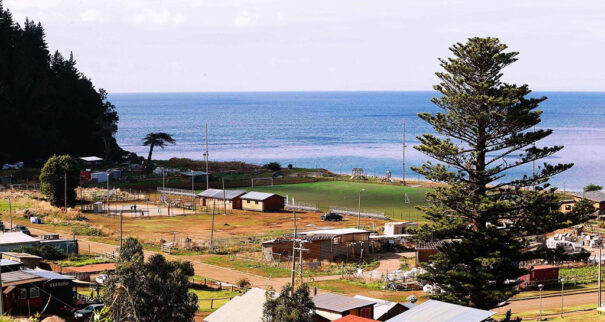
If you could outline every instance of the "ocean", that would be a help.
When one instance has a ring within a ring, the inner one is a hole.
[[[406,178],[421,178],[408,167],[419,165],[429,158],[412,148],[418,144],[417,136],[423,133],[433,133],[432,128],[417,117],[418,112],[435,112],[439,109],[429,101],[437,93],[428,92],[250,92],[208,93],[144,93],[110,94],[108,99],[116,106],[120,118],[117,142],[125,149],[146,157],[149,149],[142,145],[142,138],[149,132],[167,132],[175,137],[178,144],[154,151],[154,159],[167,159],[173,157],[183,157],[202,160],[205,147],[204,125],[208,123],[210,159],[224,161],[238,160],[259,164],[277,160],[284,166],[291,164],[297,167],[322,167],[337,173],[350,173],[353,167],[363,168],[367,174],[383,176],[388,169],[396,177],[402,177],[402,119],[406,124]],[[544,162],[551,163],[575,163],[573,168],[553,178],[550,182],[562,190],[579,190],[588,183],[605,184],[605,96],[605,92],[534,92],[532,96],[549,98],[541,104],[542,122],[537,128],[549,128],[555,131],[538,145],[565,145],[564,149]],[[508,178],[532,173],[532,164],[507,173]]]

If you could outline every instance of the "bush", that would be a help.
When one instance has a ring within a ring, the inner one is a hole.
[[[65,198],[68,208],[76,204],[76,195],[75,188],[79,183],[79,169],[75,160],[68,155],[62,155],[60,156],[54,155],[47,160],[41,171],[40,177],[41,187],[41,191],[48,199],[52,206],[63,207],[65,204]]]
[[[240,287],[241,288],[249,288],[251,285],[251,283],[249,279],[244,277],[236,282],[236,285]]]
[[[22,247],[15,251],[19,252],[23,252],[42,257],[43,259],[50,260],[62,260],[68,257],[65,253],[51,246],[45,245],[40,246],[28,247]]]
[[[584,187],[584,191],[587,192],[594,191],[598,191],[603,189],[603,186],[602,186],[595,184],[591,183]]]
[[[272,162],[265,164],[263,167],[273,171],[277,171],[281,170],[281,164],[277,162]]]

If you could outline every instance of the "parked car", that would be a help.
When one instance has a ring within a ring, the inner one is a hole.
[[[94,312],[99,311],[104,307],[104,304],[91,304],[84,308],[76,311],[74,313],[74,318],[78,320],[85,319],[90,319],[94,313]]]
[[[344,218],[340,215],[335,213],[326,213],[321,216],[321,218],[322,220],[327,221],[342,221],[343,219]]]
[[[22,225],[15,225],[13,229],[14,232],[21,232],[23,233],[31,236],[31,233],[28,228]]]

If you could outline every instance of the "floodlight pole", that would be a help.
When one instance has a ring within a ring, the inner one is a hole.
[[[106,177],[107,185],[107,213],[109,216],[110,212],[110,198],[109,187],[110,171],[108,170],[106,171],[107,179]]]
[[[9,216],[10,230],[12,233],[13,228],[12,219],[12,202],[11,197],[8,198],[9,208]]]
[[[405,139],[405,119],[403,119],[402,122],[402,127],[403,131],[402,138],[402,163],[402,182],[405,187],[406,184],[405,178],[406,176],[405,155],[405,150],[406,146]]]
[[[225,188],[224,177],[222,177],[222,181],[223,197],[224,211],[225,215],[227,214],[226,203],[226,195]]]
[[[602,305],[601,283],[602,279],[601,264],[602,266],[602,240],[599,238],[597,241],[597,245],[599,249],[599,255],[598,274],[598,307],[601,307]]]
[[[122,249],[123,241],[123,216],[122,214],[123,210],[120,210],[120,250]]]
[[[360,229],[360,216],[361,198],[361,193],[365,191],[365,189],[361,189],[358,194],[358,212],[357,225],[357,229]]]

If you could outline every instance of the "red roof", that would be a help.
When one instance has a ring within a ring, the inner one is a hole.
[[[331,321],[334,322],[366,322],[377,321],[379,320],[370,319],[352,315],[347,315],[347,316]]]
[[[117,264],[113,263],[103,263],[101,264],[92,264],[83,266],[75,267],[63,267],[63,272],[68,273],[92,273],[101,272],[106,270],[110,271],[114,271]]]
[[[534,265],[536,266],[530,266],[525,268],[528,269],[529,269],[533,267],[534,272],[536,270],[549,269],[558,268],[557,266],[549,265]]]

